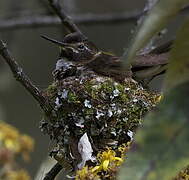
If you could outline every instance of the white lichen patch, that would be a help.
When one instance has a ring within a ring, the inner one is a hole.
[[[112,95],[110,95],[110,99],[114,99],[114,98],[119,96],[120,92],[118,89],[114,89],[116,90],[113,90]]]
[[[101,83],[105,81],[106,80],[102,77],[97,77],[96,80],[97,82],[101,82]]]
[[[115,97],[119,96],[120,92],[118,89],[115,89],[113,92],[113,96]]]
[[[91,144],[87,135],[87,133],[85,133],[80,139],[78,143],[78,150],[81,156],[82,160],[78,165],[79,170],[80,169],[84,167],[86,163],[86,161],[92,160],[90,161],[94,162],[96,160],[95,157],[92,156],[93,150]]]
[[[116,82],[112,83],[115,85],[113,86],[118,86],[118,83]]]
[[[119,116],[122,112],[122,111],[119,107],[117,110],[117,114],[119,114]]]
[[[129,121],[128,120],[127,116],[126,118],[125,116],[122,120],[125,122]]]
[[[71,63],[72,65],[72,62],[68,62],[65,57],[63,60],[63,58],[59,60],[58,60],[56,64],[56,70],[58,70],[62,68],[63,67],[68,67]]]
[[[66,99],[68,96],[68,90],[64,89],[63,90],[61,93],[61,97],[59,98]]]
[[[96,116],[94,116],[98,119],[103,116],[106,115],[102,112],[99,112],[97,109]]]
[[[110,104],[112,111],[116,112],[117,111],[117,107],[115,103],[111,103],[113,104]]]
[[[92,106],[90,103],[90,101],[86,99],[84,102],[84,106],[88,108],[91,108]]]
[[[84,118],[82,116],[75,124],[77,127],[84,128]]]
[[[131,139],[132,141],[133,139],[133,132],[130,130],[128,130],[127,134]]]
[[[113,113],[112,110],[108,109],[108,117],[112,117]]]
[[[99,85],[93,85],[92,88],[94,89],[98,89],[99,87]]]
[[[23,69],[19,67],[17,73],[20,77],[23,72]]]
[[[134,98],[136,99],[133,99],[134,104],[135,103],[138,102],[138,99]]]
[[[116,132],[114,131],[110,132],[112,135],[116,136]]]
[[[61,107],[62,103],[60,101],[59,97],[56,97],[55,102],[55,108],[58,109]]]

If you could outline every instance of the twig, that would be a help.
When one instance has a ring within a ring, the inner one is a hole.
[[[53,11],[51,7],[49,7],[48,2],[45,0],[38,0],[39,4],[45,9],[45,14],[48,15],[52,15],[53,13]]]
[[[145,13],[145,12],[135,10],[137,11],[128,12],[116,13],[98,14],[89,14],[73,16],[73,20],[78,24],[90,25],[93,24],[101,24],[108,23],[106,24],[117,23],[123,23],[136,21],[141,15]]]
[[[77,26],[72,20],[72,19],[68,17],[70,16],[67,16],[60,4],[59,1],[60,0],[48,0],[51,6],[54,10],[57,15],[58,15],[61,20],[63,25],[68,29],[66,30],[70,33],[72,33],[76,32],[80,34],[84,37],[86,38],[85,36],[80,30]]]
[[[6,62],[9,66],[16,80],[18,80],[26,89],[37,101],[46,114],[49,114],[52,110],[53,109],[49,103],[48,103],[47,99],[43,96],[42,91],[37,88],[26,75],[23,71],[22,69],[10,54],[9,50],[8,50],[6,45],[1,39],[0,41],[0,52],[1,56],[5,59]]]
[[[72,15],[71,17],[76,24],[87,25],[107,24],[118,23],[124,23],[136,21],[139,17],[145,14],[147,12],[141,11],[135,11],[131,12],[116,13],[102,14],[84,14]],[[39,15],[37,16],[30,16],[17,18],[1,19],[0,22],[0,31],[14,30],[18,30],[24,28],[32,28],[43,27],[54,26],[58,26],[62,25],[61,21],[58,17],[52,16]],[[181,13],[188,13],[189,7],[188,5],[181,10]]]
[[[63,168],[59,163],[56,163],[45,176],[43,180],[53,180],[57,175]]]
[[[134,11],[136,12],[126,13],[127,12],[121,13],[99,14],[95,14],[75,15],[71,16],[74,22],[78,24],[87,25],[105,24],[120,23],[125,23],[135,21],[144,13],[138,11]],[[7,30],[17,30],[23,28],[34,28],[38,27],[55,26],[60,26],[61,22],[58,17],[50,16],[46,16],[42,15],[44,16],[32,16],[16,18],[8,19],[3,20],[5,19],[0,20],[0,31]]]

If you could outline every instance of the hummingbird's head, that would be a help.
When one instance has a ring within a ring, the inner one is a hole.
[[[98,51],[97,49],[92,43],[88,42],[74,42],[72,43],[68,43],[66,44],[67,45],[61,46],[61,50],[60,57],[66,57],[68,60],[76,62],[84,62],[89,60],[92,59],[95,54],[99,52]]]
[[[62,42],[57,40],[51,39],[45,36],[41,36],[44,38],[60,46],[61,50],[60,53],[60,57],[63,58],[65,57],[68,60],[74,62],[78,62],[78,63],[82,62],[86,62],[92,59],[99,51],[95,45],[91,42],[89,42],[85,37],[85,39],[80,36],[79,34],[73,33],[66,36],[65,36]]]

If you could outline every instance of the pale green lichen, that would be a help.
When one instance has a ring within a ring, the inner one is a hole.
[[[73,138],[75,143],[77,143],[80,137],[86,132],[93,144],[92,145],[94,149],[94,154],[97,154],[99,150],[103,150],[104,148],[109,147],[116,149],[120,144],[127,143],[131,138],[128,134],[129,131],[133,132],[140,125],[142,117],[157,103],[157,97],[160,95],[146,91],[137,83],[132,80],[122,83],[116,82],[110,78],[95,76],[80,76],[79,78],[74,76],[67,78],[55,83],[48,88],[46,93],[51,102],[54,103],[55,111],[57,118],[54,123],[46,122],[42,129],[49,134],[51,138],[56,139],[58,144],[61,144],[61,148],[63,148],[65,157],[70,161],[72,160],[70,149],[75,148],[77,152],[77,148],[73,147]]]

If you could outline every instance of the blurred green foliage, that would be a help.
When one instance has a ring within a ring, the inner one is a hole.
[[[122,58],[124,61],[124,65],[127,66],[132,61],[139,50],[144,47],[147,42],[157,33],[163,28],[164,28],[171,19],[178,13],[181,8],[189,2],[189,0],[159,0],[157,3],[151,10],[148,14],[139,28],[135,36],[132,37],[134,37],[128,52],[128,54],[126,50]]]
[[[155,110],[147,115],[144,121],[143,127],[137,131],[134,144],[132,149],[126,160],[125,165],[121,170],[119,179],[122,180],[168,180],[173,178],[184,168],[189,164],[189,119],[189,99],[188,95],[189,89],[189,31],[189,19],[184,25],[183,25],[178,33],[169,57],[170,61],[166,76],[165,84],[165,92],[163,100]],[[151,37],[165,25],[166,25],[171,16],[181,8],[188,1],[176,0],[160,0],[146,19],[138,33],[129,53],[129,57],[133,57],[133,54],[137,52]],[[166,14],[166,16],[162,16],[162,14]],[[142,42],[139,41],[143,38]]]

